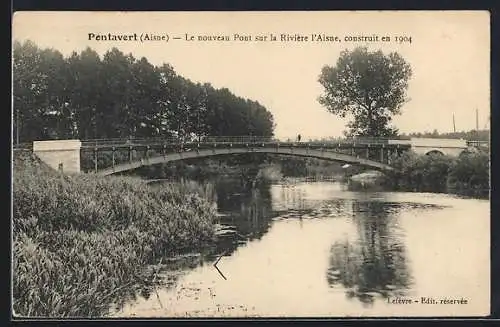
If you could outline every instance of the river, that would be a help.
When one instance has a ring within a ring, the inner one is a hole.
[[[490,208],[488,200],[469,199],[444,194],[390,192],[350,192],[344,184],[332,182],[304,182],[266,183],[250,189],[242,187],[238,181],[224,179],[217,183],[218,208],[220,216],[219,235],[216,244],[200,253],[196,253],[173,260],[160,273],[165,282],[126,301],[110,313],[114,317],[286,317],[409,316],[460,316],[489,314],[490,266]],[[451,303],[452,299],[462,303]]]

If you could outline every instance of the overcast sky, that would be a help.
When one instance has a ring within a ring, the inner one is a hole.
[[[476,107],[479,112],[479,128],[489,127],[490,97],[490,48],[489,15],[488,11],[466,12],[373,12],[172,12],[142,13],[108,12],[29,12],[17,13],[13,20],[13,38],[21,41],[30,39],[43,48],[49,47],[59,50],[67,57],[72,51],[80,51],[89,46],[102,55],[113,46],[138,58],[143,56],[156,66],[169,62],[179,74],[194,81],[209,82],[215,87],[227,87],[236,95],[259,101],[273,113],[276,124],[276,135],[280,137],[292,137],[301,132],[303,139],[330,136],[339,136],[345,128],[345,121],[329,113],[318,103],[317,98],[322,92],[318,77],[324,65],[334,65],[342,49],[365,45],[372,50],[397,51],[411,64],[413,72],[408,91],[411,100],[403,107],[402,114],[394,119],[394,125],[404,132],[437,130],[441,132],[453,131],[453,113],[457,130],[474,130],[476,123]],[[312,33],[339,36],[342,42],[284,42],[232,41],[234,34],[257,36],[272,34],[279,35],[283,33],[305,35],[311,37]],[[145,33],[168,35],[169,41],[142,42],[128,41],[97,41],[88,39],[88,33],[102,34]],[[346,42],[344,36],[373,36],[410,36],[412,43],[382,42]],[[184,37],[186,33],[190,35],[228,35],[231,42],[190,42],[183,40],[173,40],[174,36]]]

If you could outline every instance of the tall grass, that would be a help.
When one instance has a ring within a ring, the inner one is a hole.
[[[152,187],[138,179],[123,177],[103,177],[92,175],[63,176],[47,168],[27,154],[15,157],[13,177],[13,310],[18,316],[84,317],[105,315],[109,304],[123,294],[117,290],[138,280],[144,265],[157,262],[160,257],[192,249],[213,238],[216,213],[213,188],[190,182],[171,183],[160,187]]]

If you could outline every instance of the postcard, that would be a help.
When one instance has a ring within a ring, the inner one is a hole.
[[[277,317],[281,318],[410,317],[487,317],[490,313],[490,19],[488,11],[280,11],[118,12],[22,11],[13,15],[12,200],[12,314],[14,318],[176,318]]]

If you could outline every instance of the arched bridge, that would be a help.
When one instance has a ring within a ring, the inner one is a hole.
[[[134,139],[94,140],[82,141],[81,148],[84,153],[92,152],[93,161],[93,171],[101,175],[108,175],[128,171],[144,166],[195,158],[252,153],[263,153],[309,157],[361,165],[375,169],[384,170],[392,170],[387,159],[391,152],[407,149],[409,147],[399,144],[390,144],[386,139],[339,139],[334,141],[316,142],[304,142],[282,141],[270,138],[258,137],[206,137],[199,140],[194,140],[183,142],[173,139]],[[106,158],[102,157],[107,154]]]
[[[197,139],[187,140],[176,138],[150,138],[83,140],[69,140],[37,141],[33,142],[33,151],[37,156],[55,169],[61,169],[68,173],[79,173],[81,170],[106,175],[123,172],[145,166],[188,159],[227,155],[233,155],[249,153],[264,153],[316,158],[361,165],[380,170],[391,170],[390,159],[392,153],[399,153],[410,149],[421,154],[438,153],[452,155],[457,155],[472,145],[464,140],[430,139],[414,138],[407,140],[376,138],[347,138],[331,139],[327,141],[297,142],[291,140],[285,141],[267,137],[244,137],[202,137]]]

